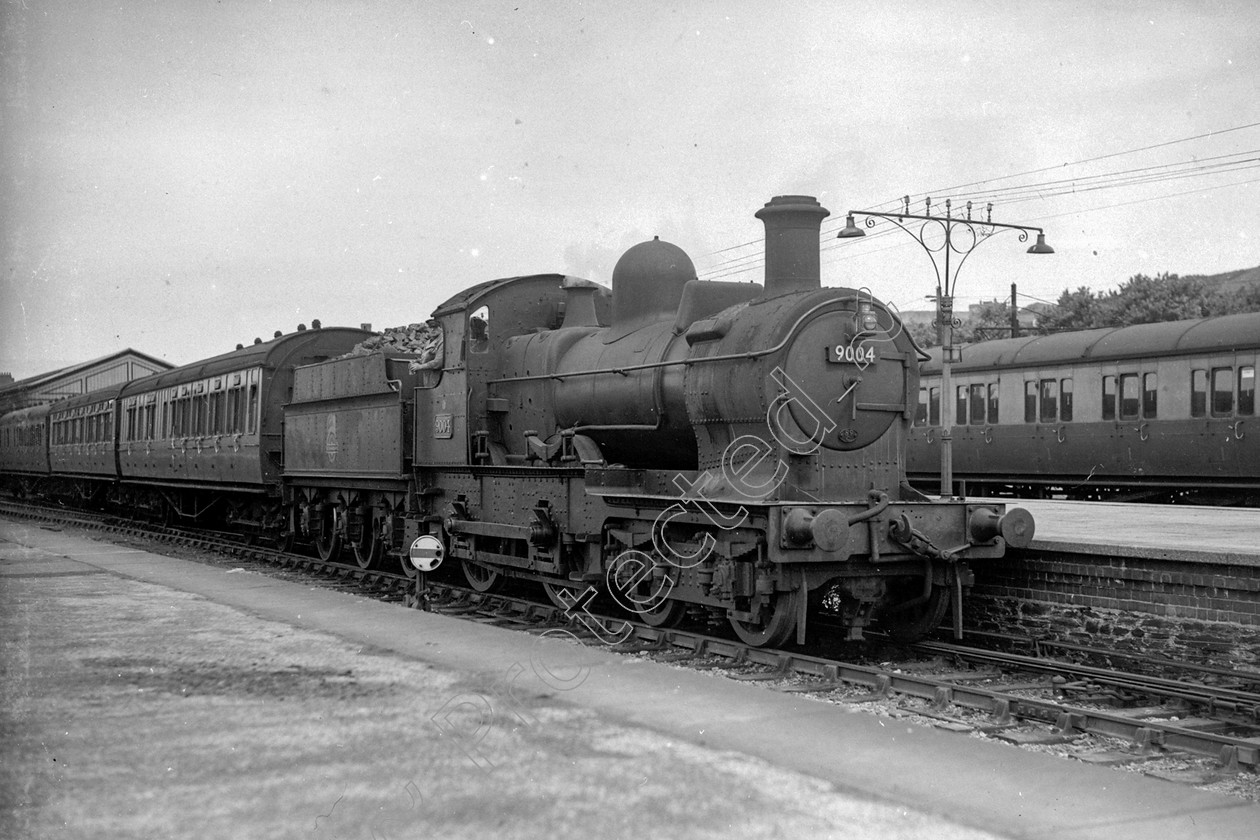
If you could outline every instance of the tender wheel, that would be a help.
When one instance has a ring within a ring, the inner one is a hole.
[[[296,539],[294,510],[289,506],[269,520],[269,524],[264,535],[265,539],[269,540],[274,549],[283,553],[291,552]]]
[[[336,559],[340,554],[342,547],[342,535],[337,526],[337,514],[335,505],[324,505],[320,513],[315,540],[317,552],[321,560],[328,562]]]
[[[354,556],[359,567],[365,570],[375,567],[381,557],[382,542],[380,530],[381,520],[371,514],[370,510],[365,512],[362,530],[359,540],[351,542]]]
[[[780,592],[773,596],[773,601],[769,609],[769,616],[760,624],[751,624],[733,618],[729,619],[731,626],[741,641],[752,647],[775,647],[785,643],[795,631],[799,612],[801,594],[798,589],[786,592]]]
[[[934,586],[928,600],[915,606],[898,610],[895,605],[880,615],[879,626],[895,641],[908,644],[921,640],[935,629],[943,619],[951,603],[951,596],[949,586]]]
[[[417,568],[411,563],[408,554],[404,553],[400,555],[394,555],[398,560],[402,574],[409,579],[413,580],[418,576],[419,572]]]
[[[498,572],[485,566],[465,560],[462,564],[465,577],[474,590],[483,593],[493,593],[502,587],[504,579]]]

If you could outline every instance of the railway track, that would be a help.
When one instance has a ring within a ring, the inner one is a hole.
[[[562,628],[583,643],[686,667],[720,670],[733,680],[763,683],[771,688],[856,705],[879,703],[904,715],[919,717],[939,727],[1000,738],[1022,745],[1067,743],[1084,736],[1099,736],[1126,744],[1114,752],[1113,763],[1138,762],[1175,752],[1213,760],[1222,773],[1260,769],[1260,674],[1160,660],[1143,662],[1181,675],[1172,677],[1086,664],[1045,654],[1051,650],[1116,657],[1116,652],[1025,639],[1033,654],[933,641],[900,650],[896,657],[872,663],[837,657],[834,651],[755,648],[699,629],[663,629],[625,620],[597,599],[581,610],[566,609],[525,592],[486,594],[441,578],[427,580],[429,608],[445,615],[537,633]],[[237,562],[252,562],[262,569],[317,577],[325,584],[419,607],[415,578],[250,544],[237,536],[152,526],[102,515],[2,501],[0,514],[61,525],[75,525],[119,536],[214,553]],[[606,644],[615,631],[623,638],[615,645]]]

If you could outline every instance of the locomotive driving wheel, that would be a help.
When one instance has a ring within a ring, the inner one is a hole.
[[[775,594],[768,608],[763,611],[763,619],[758,623],[747,622],[731,617],[729,621],[735,633],[743,642],[751,647],[775,647],[783,644],[791,637],[796,628],[802,594],[798,589]]]
[[[542,585],[544,592],[553,605],[561,609],[568,609],[573,605],[575,598],[578,593],[573,589],[558,583],[553,583],[543,582]],[[561,592],[568,590],[570,596],[566,599],[561,597]]]
[[[686,614],[687,603],[683,601],[674,599],[662,599],[660,602],[649,607],[636,609],[634,617],[652,627],[659,628],[670,628],[677,627],[682,621]]]
[[[642,576],[633,592],[622,591],[622,595],[615,600],[631,612],[633,620],[637,620],[656,628],[670,628],[678,626],[686,614],[687,604],[683,601],[666,597],[673,588],[673,581],[653,576]],[[627,582],[618,580],[618,584],[623,587]]]

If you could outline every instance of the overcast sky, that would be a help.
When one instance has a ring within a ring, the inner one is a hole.
[[[1217,273],[1260,263],[1260,3],[1239,2],[658,2],[533,2],[497,3],[144,0],[4,0],[2,35],[0,369],[21,378],[131,347],[181,365],[304,323],[388,326],[419,321],[460,288],[494,277],[557,271],[606,283],[621,252],[654,234],[687,250],[702,277],[761,282],[761,224],[752,214],[775,194],[813,194],[832,212],[823,229],[837,230],[849,209],[894,209],[897,197],[933,195],[995,199],[994,220],[1045,227],[1055,256],[1031,257],[1011,233],[977,247],[959,276],[959,305],[1010,294],[1054,300],[1065,287],[1111,288],[1137,272]],[[936,283],[930,261],[906,233],[823,243],[823,283],[866,287],[903,308],[925,308]]]

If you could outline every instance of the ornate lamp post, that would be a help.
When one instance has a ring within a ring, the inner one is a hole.
[[[953,332],[962,322],[954,317],[953,308],[957,274],[965,260],[978,245],[993,235],[1008,230],[1019,230],[1019,242],[1027,241],[1029,232],[1037,232],[1036,243],[1026,250],[1031,254],[1054,254],[1041,228],[991,222],[992,203],[987,204],[985,221],[972,220],[972,202],[966,203],[966,217],[952,217],[951,200],[945,200],[945,216],[931,216],[932,200],[927,197],[925,214],[917,215],[910,213],[910,200],[907,195],[904,200],[904,212],[895,214],[858,211],[848,212],[845,226],[836,238],[859,238],[867,234],[854,223],[855,214],[865,216],[865,227],[874,228],[877,218],[887,219],[913,237],[931,258],[937,276],[936,299],[936,325],[942,350],[941,461],[940,495],[945,498],[953,495],[952,448],[952,396],[951,364],[961,361],[961,350],[953,345]],[[940,243],[933,234],[944,234]]]

